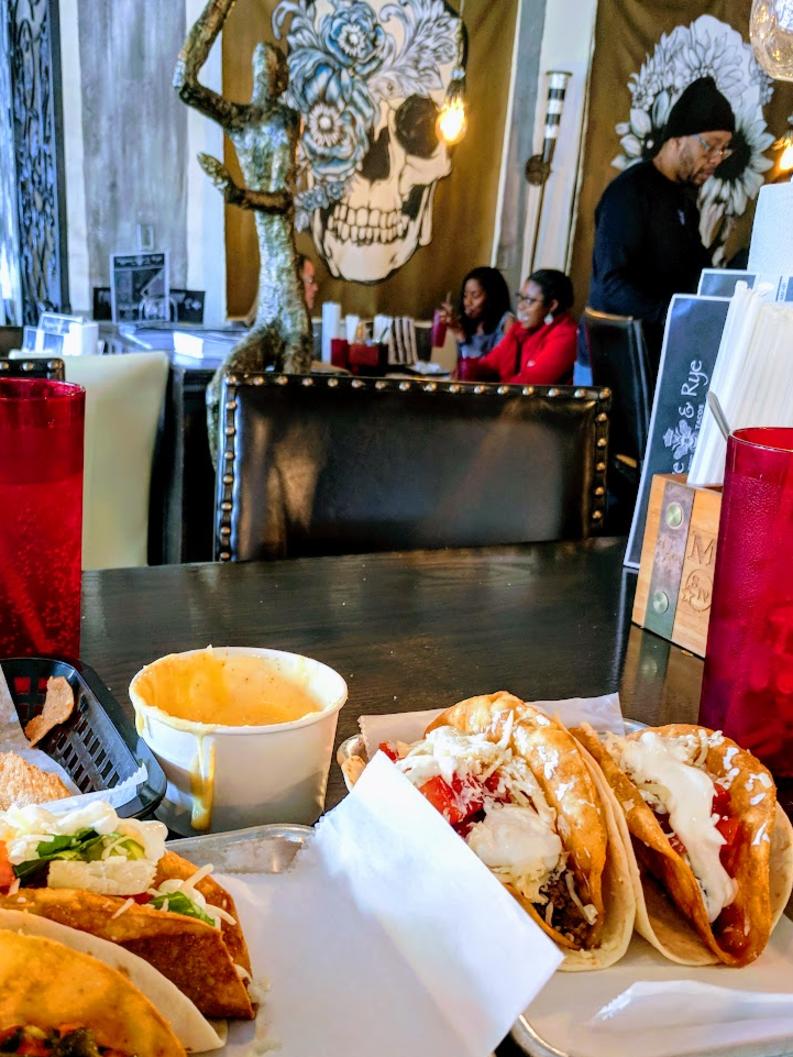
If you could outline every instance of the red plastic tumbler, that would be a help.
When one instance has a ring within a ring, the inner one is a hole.
[[[84,414],[85,390],[76,385],[40,379],[0,379],[0,656],[52,654],[73,658],[79,657]]]
[[[445,344],[447,329],[447,320],[444,311],[440,309],[436,309],[433,314],[431,333],[431,344],[432,348],[443,348]]]
[[[793,776],[793,537],[793,428],[749,428],[736,431],[729,437],[700,714],[700,723],[720,730],[761,758],[777,777]]]

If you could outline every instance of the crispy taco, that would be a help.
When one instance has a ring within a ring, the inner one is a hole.
[[[116,943],[147,961],[172,982],[208,1017],[252,1018],[255,1011],[247,988],[252,973],[249,956],[232,897],[208,875],[210,867],[199,869],[165,849],[166,828],[160,823],[120,819],[108,804],[98,802],[60,816],[35,807],[12,810],[0,816],[0,894],[0,908],[36,914]]]
[[[53,940],[0,929],[0,1053],[24,1055],[28,1057],[185,1057],[185,1050],[168,1023],[149,1000],[121,973],[86,954]]]
[[[766,947],[772,930],[784,910],[793,886],[793,828],[777,802],[775,785],[769,772],[754,756],[720,733],[693,725],[675,724],[632,733],[625,737],[609,734],[599,736],[585,725],[574,733],[598,762],[627,822],[635,858],[633,874],[637,882],[637,931],[669,959],[684,965],[723,964],[736,967],[751,963]]]
[[[424,739],[412,746],[384,746],[398,767],[447,820],[565,954],[562,970],[602,969],[618,960],[628,947],[634,924],[635,902],[624,839],[616,823],[611,793],[589,758],[561,723],[506,692],[467,699],[447,710],[428,726]]]
[[[224,1043],[217,1031],[201,1014],[192,1002],[170,981],[147,962],[118,945],[99,938],[89,933],[70,928],[42,916],[14,910],[0,910],[0,938],[8,931],[25,936],[38,937],[64,945],[74,951],[90,956],[122,974],[165,1018],[184,1049],[190,1052],[202,1053],[220,1048]]]

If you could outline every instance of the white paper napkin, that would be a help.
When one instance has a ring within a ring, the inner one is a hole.
[[[270,986],[257,1025],[232,1024],[227,1057],[243,1057],[258,1034],[290,1057],[446,1057],[486,1057],[509,1030],[518,1014],[542,988],[562,960],[559,951],[436,811],[382,754],[376,756],[351,794],[319,823],[315,834],[287,874],[219,878],[233,893],[252,953],[255,980],[266,976]]]
[[[753,963],[736,971],[719,965],[687,968],[668,961],[641,939],[635,936],[624,959],[606,971],[588,974],[585,988],[578,974],[558,973],[524,1014],[536,1034],[560,1051],[585,1057],[676,1057],[699,1054],[748,1055],[755,1057],[793,1053],[793,921],[781,918],[764,953]]]
[[[331,363],[331,341],[341,335],[341,304],[333,302],[325,302],[322,306],[321,358],[324,363]]]

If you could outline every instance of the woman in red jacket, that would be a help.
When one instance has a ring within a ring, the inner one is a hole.
[[[524,283],[517,296],[517,320],[502,339],[488,354],[468,362],[465,381],[500,381],[505,383],[550,385],[570,383],[576,358],[577,326],[570,313],[574,298],[572,282],[568,276],[558,270],[542,269],[533,273]]]

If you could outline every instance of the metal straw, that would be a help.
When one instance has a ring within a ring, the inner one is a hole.
[[[713,390],[709,390],[707,394],[707,402],[713,416],[725,440],[728,440],[731,431],[719,399]]]

